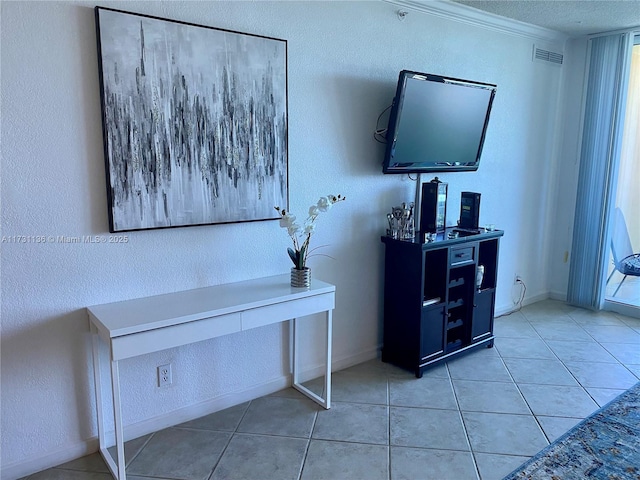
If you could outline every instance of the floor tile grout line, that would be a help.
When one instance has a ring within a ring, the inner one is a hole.
[[[298,472],[297,480],[301,480],[305,465],[307,460],[308,452],[310,448],[311,438],[308,438],[306,441],[305,451],[304,452],[302,460],[299,467]]]
[[[149,437],[138,450],[136,454],[131,458],[129,462],[125,462],[125,471],[142,452],[144,449],[155,435],[158,432],[152,432],[149,436]],[[125,441],[125,445],[126,447],[126,443]]]
[[[588,387],[582,384],[571,369],[567,366],[566,362],[559,357],[557,353],[553,350],[552,346],[547,343],[547,339],[541,336],[543,342],[556,358],[561,362],[564,367],[575,380],[578,384],[589,397],[600,409],[600,405],[587,389],[588,388],[602,388],[600,387]],[[616,360],[616,364],[621,365],[628,370],[629,369],[604,347],[599,340],[598,340],[589,332],[585,329],[568,314],[567,314],[579,327],[589,335],[598,346],[606,351]],[[596,363],[605,363],[603,362],[593,362]],[[629,373],[633,375],[633,371]],[[533,329],[536,327],[532,325]],[[615,364],[613,363],[606,363],[609,364]]]
[[[565,361],[561,359],[551,346],[547,343],[547,339],[543,338],[532,323],[528,320],[532,328],[534,328],[540,337],[540,338],[544,344],[549,350],[553,355],[563,366],[576,381],[580,387],[581,386],[584,390],[584,386],[581,383],[575,376],[571,370],[567,367]],[[572,319],[579,327],[579,324]],[[595,343],[599,343],[594,339],[593,339]],[[550,339],[549,339],[549,341],[555,341]],[[585,331],[587,334],[589,333]],[[587,342],[582,342],[585,343]]]
[[[544,430],[539,420],[536,415],[535,415],[531,406],[527,400],[520,387],[513,377],[513,376],[499,350],[498,351],[498,356],[512,381],[520,396],[523,401],[527,407],[531,415],[538,426],[540,431],[546,440],[549,445],[551,442],[548,436]],[[549,348],[547,344],[543,341],[548,348]]]
[[[453,379],[450,371],[448,362],[444,363],[447,373],[450,386],[456,403],[458,416],[460,420],[463,430],[468,448],[471,453],[471,457],[476,474],[478,480],[481,480],[481,476],[471,443],[468,430],[462,412],[457,393],[455,387],[453,383]]]
[[[220,453],[220,454],[214,463],[208,476],[207,479],[211,480],[213,477],[214,473],[221,461],[230,444],[234,437],[234,433],[230,433],[228,440],[226,442],[224,447]]]
[[[252,398],[247,404],[247,405],[244,410],[232,433],[235,434],[235,433],[239,433],[238,430],[239,427],[246,416],[254,400]]]
[[[238,430],[239,427],[246,415],[250,407],[254,400],[250,400],[236,425],[234,431],[225,433],[230,433],[229,437],[225,445],[218,458],[214,464],[210,473],[207,479],[210,480],[212,479],[215,472],[230,444],[236,434],[239,433]]]
[[[629,365],[636,365],[634,364],[628,363],[630,364],[624,363],[622,363],[622,365],[632,376],[636,377],[637,381],[640,381],[640,377],[637,375],[640,375],[640,373],[638,374],[634,373],[634,371],[629,368]],[[592,388],[596,388],[598,387],[594,387]],[[640,349],[640,346],[639,347]]]
[[[552,443],[549,437],[542,426],[539,420],[537,415],[534,413],[532,408],[522,391],[519,384],[514,380],[513,383],[521,397],[524,402],[529,410],[531,416],[537,424],[540,431],[544,437],[548,444]],[[508,371],[508,367],[504,363],[504,359],[503,362]],[[509,370],[509,374],[511,377],[511,373]]]
[[[386,407],[387,411],[387,472],[387,479],[392,480],[392,471],[391,448],[391,405],[390,394],[391,384],[388,371],[385,373],[386,383],[386,399],[387,403]]]
[[[601,388],[599,387],[588,387],[584,385],[580,381],[567,365],[565,361],[561,358],[559,356],[548,342],[549,341],[555,341],[553,340],[542,337],[535,327],[525,315],[525,318],[528,322],[536,331],[545,345],[568,372],[574,379],[578,385],[589,398],[594,402],[597,407],[596,411],[601,407],[600,405],[587,389],[588,388]],[[567,313],[566,315],[574,322],[593,339],[593,342],[579,342],[582,343],[596,343],[599,347],[604,349],[611,354],[616,361],[615,363],[611,362],[593,362],[596,363],[603,363],[609,365],[618,364],[627,367],[616,358],[589,332],[582,327],[583,326]],[[549,441],[551,443],[552,443],[546,432],[545,432],[536,415],[534,417],[539,425],[545,436]],[[520,390],[519,386],[516,381],[516,385],[518,385],[518,389]],[[539,415],[542,416],[548,416],[546,415]],[[520,382],[524,384],[526,382]],[[572,417],[566,417],[569,418],[574,418]]]
[[[90,474],[107,475],[111,478],[113,478],[111,473],[108,471],[101,472],[95,471],[87,471],[70,469],[68,468],[54,467],[50,470],[55,470],[61,472],[69,472]],[[145,474],[137,474],[134,476],[142,478],[147,478],[150,480],[177,480],[179,479],[169,477],[161,476],[152,476]],[[35,473],[17,480],[29,480],[31,479],[40,472]]]
[[[451,412],[460,411],[460,407],[452,408],[447,408],[439,407],[427,406],[405,405],[393,404],[388,406],[392,408],[402,409],[425,410],[425,409],[430,410],[442,411]]]
[[[306,445],[305,450],[300,466],[298,474],[297,480],[301,480],[305,465],[306,465],[307,458],[313,436],[314,431],[317,423],[319,412],[317,408],[314,413],[314,416],[309,434],[306,440]]]
[[[566,364],[564,360],[560,358],[553,348],[548,342],[557,340],[550,339],[543,337],[533,324],[527,319],[529,323],[539,336],[545,345],[562,365],[566,370],[574,379],[579,387],[593,400],[596,405],[600,408],[599,404],[593,396],[588,392],[587,388],[605,388],[603,387],[588,387],[582,384],[576,376]],[[621,362],[608,350],[603,346],[601,342],[594,337],[587,329],[585,329],[581,323],[576,321],[569,313],[565,314],[583,331],[594,340],[590,341],[576,342],[579,343],[595,343],[609,353],[616,362],[593,362],[596,363],[601,363],[609,365],[616,364],[625,365]],[[546,437],[549,438],[543,428],[542,430]],[[519,382],[523,384],[529,384],[525,382]],[[536,417],[536,421],[538,421],[537,416],[533,415]],[[517,381],[515,385],[519,385]],[[558,385],[562,387],[566,385]]]
[[[436,452],[441,451],[451,452],[466,453],[472,453],[475,451],[471,449],[466,450],[453,448],[437,447],[429,447],[409,445],[391,445],[392,447],[401,448],[408,448],[416,450],[423,450]],[[527,455],[515,454],[506,454],[491,452],[484,452],[480,451],[476,453],[482,453],[494,455],[517,456],[525,456]]]
[[[454,452],[461,453],[470,454],[475,451],[471,449],[466,450],[462,450],[457,448],[445,447],[439,447],[437,448],[433,447],[429,447],[419,446],[407,444],[407,445],[398,444],[394,444],[389,447],[392,448],[406,448],[416,450],[423,450],[436,452],[440,451],[445,452]],[[489,454],[503,455],[489,452],[478,452],[481,453],[491,453]],[[384,446],[383,444],[378,446]],[[348,442],[342,442],[345,443],[350,443]],[[517,455],[511,455],[514,456],[519,456]]]
[[[370,446],[374,446],[385,447],[389,446],[389,444],[385,442],[386,443],[376,443],[368,441],[345,440],[330,438],[326,438],[314,437],[309,440],[318,441],[329,442],[343,444],[350,444]],[[289,438],[296,438],[294,437],[286,437]]]
[[[180,480],[180,479],[176,477],[156,476],[155,476],[137,474],[134,476],[141,478],[152,480]]]

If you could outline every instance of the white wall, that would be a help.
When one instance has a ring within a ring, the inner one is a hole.
[[[328,245],[325,251],[336,260],[319,257],[311,262],[316,276],[337,285],[337,306],[334,317],[334,357],[339,367],[374,356],[381,340],[383,265],[383,246],[380,239],[390,207],[413,199],[415,184],[403,176],[383,176],[380,170],[384,147],[371,139],[377,116],[391,103],[399,70],[411,69],[498,84],[498,90],[479,172],[441,175],[449,184],[449,220],[456,221],[461,190],[482,192],[481,223],[494,223],[506,232],[501,244],[497,308],[502,313],[512,308],[512,283],[515,272],[525,279],[531,299],[548,295],[549,259],[553,255],[549,232],[555,220],[556,130],[562,68],[531,62],[532,40],[412,11],[402,23],[395,14],[397,7],[383,2],[129,2],[100,4],[182,21],[288,39],[290,207],[301,215],[321,195],[340,192],[349,199],[321,219],[314,245]],[[287,272],[290,267],[286,251],[288,239],[275,221],[128,233],[128,244],[2,243],[2,469],[6,478],[49,466],[95,447],[96,426],[86,306]],[[76,236],[106,234],[107,220],[97,61],[92,3],[1,1],[2,184],[2,235]],[[236,399],[253,395],[286,382],[287,336],[282,327],[269,327],[123,362],[121,367],[125,425],[152,425],[155,419],[218,399]],[[174,386],[163,390],[155,387],[156,365],[173,362]],[[318,364],[317,348],[309,342],[309,368]]]

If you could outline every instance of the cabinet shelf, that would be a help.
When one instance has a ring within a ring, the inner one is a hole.
[[[461,319],[456,319],[458,320],[448,322],[446,327],[447,331],[451,330],[455,328],[460,327],[464,325],[464,321]]]
[[[448,309],[452,309],[466,305],[465,304],[465,302],[463,298],[458,298],[457,300],[451,301],[447,304]]]
[[[449,284],[449,288],[452,288],[464,285],[465,283],[464,277],[462,277],[450,281]]]
[[[445,353],[449,353],[453,351],[457,350],[462,347],[462,341],[463,340],[460,339],[447,343]]]

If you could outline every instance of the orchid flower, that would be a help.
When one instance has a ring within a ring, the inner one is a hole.
[[[316,228],[315,222],[320,213],[328,212],[335,203],[345,200],[347,199],[343,195],[330,195],[321,197],[316,204],[310,206],[308,210],[308,216],[302,227],[296,221],[296,217],[280,207],[274,207],[281,214],[280,223],[280,227],[285,228],[293,243],[293,248],[288,248],[288,253],[296,269],[301,270],[306,268],[306,263],[308,256],[310,239]]]

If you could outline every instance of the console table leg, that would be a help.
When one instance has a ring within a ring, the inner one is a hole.
[[[298,373],[298,339],[297,318],[290,319],[290,324],[291,356],[292,378],[292,383],[294,386],[299,384]]]
[[[326,368],[325,373],[325,403],[324,408],[329,409],[331,405],[331,378],[332,338],[332,311],[328,310],[326,313],[326,353],[325,364]]]
[[[115,428],[115,438],[117,454],[117,460],[118,480],[126,480],[125,465],[124,446],[122,418],[120,392],[119,373],[119,366],[118,361],[111,361],[112,390],[113,398],[113,404]]]
[[[107,448],[106,447],[104,428],[104,416],[102,400],[102,381],[100,367],[100,358],[99,354],[100,344],[99,336],[96,328],[93,323],[90,322],[90,329],[92,340],[93,359],[94,379],[94,387],[96,400],[97,418],[97,425],[99,444],[99,449]]]
[[[101,369],[100,348],[101,340],[96,326],[90,321],[90,330],[92,338],[93,361],[94,375],[94,384],[96,399],[97,423],[99,446],[99,450],[112,475],[116,478],[122,480],[126,480],[124,473],[119,473],[120,458],[117,466],[108,449],[105,426],[105,413],[103,405],[103,394]],[[118,386],[113,388],[112,393],[115,397],[115,388],[119,392],[119,380],[114,384]],[[113,377],[113,370],[112,373],[112,382],[114,382]],[[118,437],[116,432],[116,444]],[[118,406],[119,404],[119,393],[118,395]],[[121,421],[120,423],[120,432],[121,430]]]
[[[313,392],[299,382],[298,347],[298,338],[297,319],[291,319],[291,349],[293,354],[292,367],[292,387],[305,395],[326,409],[330,409],[331,387],[331,350],[332,320],[332,312],[328,310],[326,314],[327,336],[327,342],[324,390],[324,398]]]

